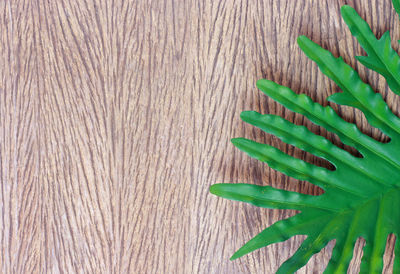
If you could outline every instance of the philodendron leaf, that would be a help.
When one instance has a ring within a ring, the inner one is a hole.
[[[260,186],[248,184],[216,184],[210,187],[210,193],[229,199],[246,202],[259,207],[299,210],[297,215],[277,222],[260,233],[238,250],[230,259],[236,259],[259,248],[275,243],[284,241],[296,235],[307,235],[306,239],[292,257],[279,268],[278,273],[292,273],[304,266],[312,256],[326,246],[329,241],[336,240],[332,256],[324,273],[346,273],[353,254],[354,245],[359,236],[366,240],[360,269],[361,273],[381,273],[383,268],[383,256],[388,235],[392,234],[396,235],[394,273],[400,273],[400,119],[392,113],[380,94],[374,92],[370,86],[362,81],[356,71],[344,62],[342,58],[336,58],[329,52],[302,35],[297,42],[303,52],[318,65],[321,71],[338,85],[342,92],[331,95],[328,100],[338,104],[348,105],[362,111],[370,124],[391,138],[389,143],[382,143],[362,133],[354,124],[344,121],[330,106],[324,107],[302,94],[298,95],[288,88],[265,79],[257,81],[257,86],[261,91],[287,108],[305,116],[314,123],[338,135],[343,143],[357,149],[363,157],[356,157],[336,146],[323,137],[313,133],[303,126],[295,125],[279,116],[262,114],[252,111],[241,112],[242,120],[280,138],[284,142],[327,160],[335,166],[334,171],[319,167],[288,155],[269,145],[242,138],[236,138],[231,141],[236,147],[282,173],[300,180],[305,180],[324,189],[323,195],[314,196],[278,189],[268,186]],[[392,91],[400,95],[400,56],[392,49],[389,33],[385,33],[379,40],[374,36],[370,28],[350,6],[343,6],[341,12],[351,31],[366,51],[369,56],[357,58],[361,63],[383,75]],[[396,11],[400,10],[400,0],[393,0]]]

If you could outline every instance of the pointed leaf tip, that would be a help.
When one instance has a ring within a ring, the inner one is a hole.
[[[348,5],[345,5],[341,7],[341,14],[344,21],[345,21],[348,26],[350,21],[354,19],[354,17],[360,17],[356,10],[352,7]],[[351,28],[350,29],[351,31]]]
[[[230,258],[231,261],[238,259],[250,253],[255,250],[248,246],[249,242],[247,242],[247,243],[235,252]],[[254,239],[254,238],[250,240],[251,243]],[[254,237],[257,238],[258,235]],[[258,249],[257,247],[256,249]]]
[[[234,146],[239,147],[248,139],[242,138],[232,138],[231,141]]]
[[[304,35],[300,35],[297,39],[297,43],[299,44],[304,42],[310,39],[308,37]]]
[[[231,261],[235,260],[241,257],[243,255],[238,254],[238,252],[235,252],[230,258]]]
[[[302,35],[297,38],[297,43],[301,50],[308,56],[307,52],[313,52],[315,51],[315,47],[320,47],[316,43],[306,36],[304,35]]]
[[[261,114],[255,111],[242,111],[240,115],[240,117],[244,122],[248,122],[250,119],[254,119],[254,117],[260,117],[261,115]]]
[[[219,185],[222,185],[220,184],[213,184],[215,185],[211,185],[209,188],[209,192],[212,194],[219,196],[218,194],[219,190]]]
[[[346,21],[346,17],[347,18],[351,16],[355,16],[353,15],[359,16],[355,9],[349,5],[343,5],[340,10],[341,12],[341,14],[344,20]]]
[[[272,81],[265,79],[259,79],[256,84],[257,88],[261,90],[264,88],[268,87]]]
[[[341,13],[350,11],[354,11],[354,8],[349,5],[343,5],[341,8]]]

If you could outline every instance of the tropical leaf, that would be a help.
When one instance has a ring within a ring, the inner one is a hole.
[[[366,240],[360,271],[364,273],[381,273],[383,268],[383,256],[388,235],[393,234],[399,239],[400,229],[400,120],[389,108],[379,93],[375,93],[371,87],[362,81],[356,71],[346,63],[304,36],[299,36],[298,43],[303,52],[318,65],[321,71],[338,85],[342,92],[334,94],[327,99],[332,102],[357,108],[363,112],[371,126],[379,129],[391,139],[388,143],[382,143],[364,134],[354,124],[344,121],[330,106],[324,107],[302,94],[298,95],[288,88],[265,79],[257,81],[257,86],[261,91],[287,108],[305,116],[314,123],[338,135],[343,143],[357,149],[363,157],[357,157],[339,148],[323,137],[313,133],[303,126],[296,125],[278,116],[247,111],[241,113],[242,120],[280,138],[284,142],[327,160],[335,166],[334,171],[319,167],[288,155],[269,145],[242,138],[232,139],[232,143],[250,156],[266,163],[271,167],[287,175],[300,180],[305,180],[324,189],[323,195],[314,196],[278,189],[268,186],[260,186],[248,184],[216,184],[210,187],[210,192],[220,197],[249,203],[260,207],[297,210],[301,212],[290,218],[279,221],[264,230],[248,242],[233,255],[231,259],[235,259],[255,250],[275,243],[284,241],[296,235],[307,235],[306,239],[292,257],[279,268],[278,273],[292,273],[304,266],[312,256],[326,246],[328,242],[335,239],[336,243],[325,273],[346,273],[353,254],[354,245],[359,236]],[[369,56],[356,57],[362,64],[384,76],[391,90],[400,95],[400,57],[392,48],[388,31],[378,41],[367,24],[351,6],[343,6],[341,12],[345,21]],[[400,240],[396,240],[395,252],[394,273],[400,273]],[[400,10],[400,0],[393,0],[396,11]]]
[[[396,52],[393,49],[391,45],[391,39],[389,33],[389,31],[385,32],[379,40],[376,38],[368,24],[364,21],[352,7],[348,6],[343,6],[341,10],[343,18],[352,33],[357,39],[365,51],[367,52],[368,56],[356,56],[357,60],[367,67],[379,73],[384,76],[389,86],[393,92],[400,94],[400,58]],[[398,0],[394,2],[396,8],[400,8]]]

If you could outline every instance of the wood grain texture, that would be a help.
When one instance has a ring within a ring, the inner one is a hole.
[[[389,92],[382,78],[356,63],[353,56],[364,54],[340,18],[340,5],[350,4],[369,22],[378,37],[390,28],[395,42],[399,37],[399,23],[389,0],[336,0],[190,1],[168,0],[151,1],[49,0],[0,1],[0,263],[1,273],[272,273],[300,246],[302,235],[260,250],[233,262],[228,259],[238,248],[264,228],[281,219],[293,215],[291,211],[262,209],[218,198],[209,194],[209,185],[220,182],[246,182],[317,194],[319,190],[306,183],[289,178],[246,156],[230,144],[230,138],[243,136],[271,144],[292,155],[320,165],[325,163],[241,122],[238,115],[245,109],[280,115],[293,122],[306,125],[313,131],[327,137],[342,146],[337,138],[264,96],[255,87],[256,79],[267,78],[306,94],[326,106],[325,99],[337,89],[297,47],[296,37],[304,34],[349,62],[374,89],[382,92],[395,113],[399,114],[400,99]],[[348,108],[334,106],[346,120],[356,121],[363,131],[381,140],[386,138],[368,125],[361,113]],[[298,272],[321,273],[329,259],[333,242]],[[389,237],[385,259],[385,273],[391,273],[394,237]],[[356,247],[350,273],[357,273],[363,243],[360,239]]]

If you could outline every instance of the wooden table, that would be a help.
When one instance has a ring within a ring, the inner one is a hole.
[[[327,96],[338,90],[296,46],[296,37],[304,34],[349,62],[373,88],[382,92],[395,113],[399,113],[399,98],[389,92],[383,79],[355,62],[354,55],[364,54],[340,18],[340,6],[347,3],[355,7],[370,24],[378,36],[388,29],[393,29],[394,42],[399,38],[399,21],[389,0],[348,0],[184,1],[173,0],[105,1],[83,0],[76,1],[0,0],[0,248],[1,273],[272,273],[301,244],[302,236],[262,249],[233,262],[228,259],[240,246],[267,226],[294,213],[290,211],[261,209],[209,195],[209,185],[219,182],[244,182],[269,185],[310,194],[320,194],[318,189],[280,174],[235,149],[229,139],[243,136],[271,144],[292,155],[325,166],[325,162],[290,146],[240,121],[239,116],[244,109],[280,115],[293,122],[304,125],[342,146],[337,138],[264,96],[255,87],[256,79],[267,78],[288,86],[298,93],[305,93],[325,106]],[[369,126],[360,112],[340,106],[339,113],[348,120],[356,121],[363,131],[381,140],[383,134]],[[321,273],[329,258],[332,242],[299,273]],[[358,269],[363,241],[359,240],[351,266],[352,274]],[[390,237],[385,258],[385,272],[389,273],[394,238]]]

